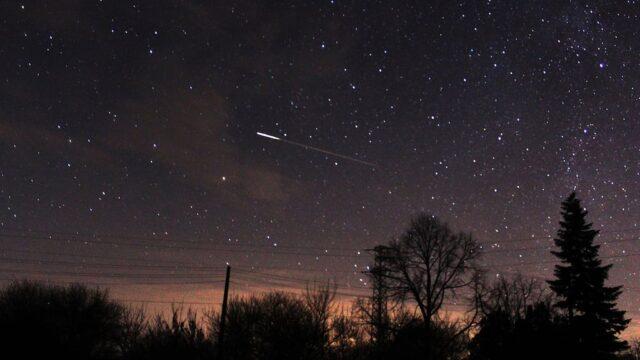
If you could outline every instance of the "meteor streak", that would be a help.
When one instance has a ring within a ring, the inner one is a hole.
[[[271,139],[280,141],[281,139],[277,137],[263,133],[259,132],[257,132],[257,135],[265,137]]]
[[[293,145],[301,147],[307,150],[311,150],[319,152],[330,155],[336,157],[352,161],[365,165],[373,167],[378,167],[376,164],[358,159],[348,156],[340,154],[330,151],[322,149],[312,146],[296,142],[288,140],[260,132],[255,133],[259,136],[267,138],[272,140],[279,141]]]

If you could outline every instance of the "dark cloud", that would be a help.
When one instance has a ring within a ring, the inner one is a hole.
[[[169,170],[175,178],[183,182],[210,190],[224,197],[245,203],[251,200],[278,201],[285,201],[295,194],[299,186],[297,182],[258,162],[241,149],[238,140],[230,130],[230,124],[235,121],[229,113],[227,101],[213,91],[194,93],[185,88],[161,94],[149,103],[130,103],[123,105],[114,117],[113,130],[108,132],[100,141],[113,152],[127,152],[143,160],[154,161]]]

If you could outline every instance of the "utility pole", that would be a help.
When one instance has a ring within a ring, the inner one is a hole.
[[[226,318],[228,297],[229,284],[230,280],[230,275],[231,267],[227,264],[226,270],[226,274],[224,292],[221,312],[219,333],[218,342],[218,360],[222,360],[224,357],[224,335]]]
[[[377,246],[373,249],[367,249],[374,253],[374,266],[368,271],[372,286],[372,294],[370,299],[371,311],[371,317],[369,320],[373,328],[373,332],[375,339],[375,344],[377,348],[376,355],[376,359],[383,359],[383,354],[382,350],[384,349],[388,339],[390,322],[388,310],[388,304],[389,298],[387,282],[385,276],[385,269],[383,261],[387,255],[385,254],[386,248],[383,246]]]

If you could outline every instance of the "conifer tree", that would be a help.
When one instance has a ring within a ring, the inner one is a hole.
[[[555,279],[548,283],[559,299],[555,306],[565,313],[567,326],[573,340],[570,346],[574,346],[576,358],[589,359],[612,359],[615,353],[627,348],[626,342],[618,339],[618,334],[626,328],[630,320],[624,318],[625,312],[617,309],[616,302],[621,292],[621,286],[607,287],[605,283],[612,265],[603,265],[598,255],[599,245],[594,245],[594,240],[598,233],[586,219],[587,212],[581,205],[573,192],[562,204],[562,218],[555,242],[560,250],[551,252],[560,259],[561,264],[555,266]]]

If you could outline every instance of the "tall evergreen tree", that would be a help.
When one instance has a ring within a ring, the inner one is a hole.
[[[599,246],[593,243],[598,231],[592,229],[592,224],[586,221],[587,212],[581,205],[574,192],[562,203],[562,218],[555,242],[560,250],[551,252],[561,260],[561,264],[555,266],[555,280],[547,282],[558,297],[557,307],[565,312],[567,326],[574,340],[575,354],[584,359],[612,359],[615,353],[628,347],[626,342],[618,339],[617,335],[626,328],[630,320],[624,318],[625,312],[617,309],[616,302],[621,292],[621,286],[609,287],[605,285],[611,265],[603,265],[598,254]]]

